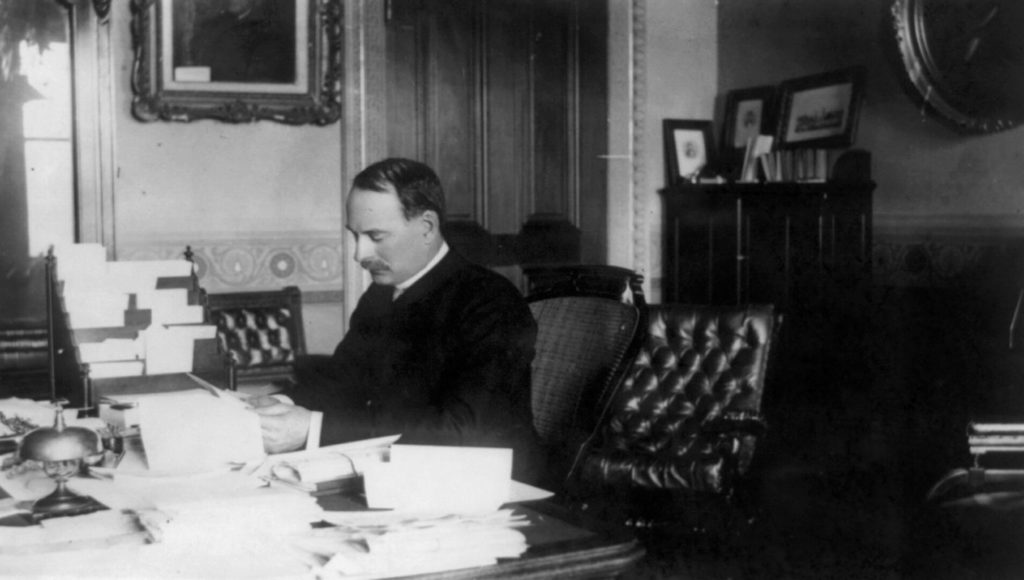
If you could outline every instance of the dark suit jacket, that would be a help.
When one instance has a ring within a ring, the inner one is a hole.
[[[291,395],[296,404],[324,413],[321,445],[401,433],[400,443],[513,447],[515,478],[535,482],[542,470],[539,440],[532,426],[530,378],[537,328],[530,311],[517,289],[502,277],[451,252],[393,302],[393,287],[373,284],[361,298],[351,320],[350,329],[328,362],[299,368],[300,387]]]

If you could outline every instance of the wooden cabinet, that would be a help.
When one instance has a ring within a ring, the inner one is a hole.
[[[844,295],[866,290],[871,277],[871,195],[875,183],[866,180],[857,182],[684,185],[663,190],[664,218],[663,300],[667,302],[733,303],[772,302],[782,311],[806,310],[843,300]]]
[[[871,387],[866,341],[870,339],[871,304],[872,193],[874,185],[867,175],[825,183],[784,183],[704,185],[688,184],[663,190],[664,211],[663,302],[728,303],[774,303],[784,318],[773,359],[764,406],[778,444],[797,455],[827,453],[829,434],[838,422],[850,420],[844,409],[849,400],[862,400]]]

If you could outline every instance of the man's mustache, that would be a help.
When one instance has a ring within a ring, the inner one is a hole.
[[[378,260],[371,259],[368,259],[360,261],[360,266],[364,269],[371,271],[377,271],[388,270],[390,269],[389,265],[385,262]]]

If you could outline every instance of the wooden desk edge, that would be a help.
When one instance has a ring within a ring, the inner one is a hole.
[[[476,580],[501,579],[526,580],[568,577],[575,578],[614,578],[624,574],[645,555],[645,550],[635,539],[624,543],[590,549],[570,554],[551,554],[538,557],[504,560],[495,565],[404,577],[420,580]]]

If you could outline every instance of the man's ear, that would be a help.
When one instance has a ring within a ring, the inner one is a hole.
[[[420,218],[424,226],[424,235],[431,239],[440,233],[439,215],[433,210],[426,210],[421,214]]]

